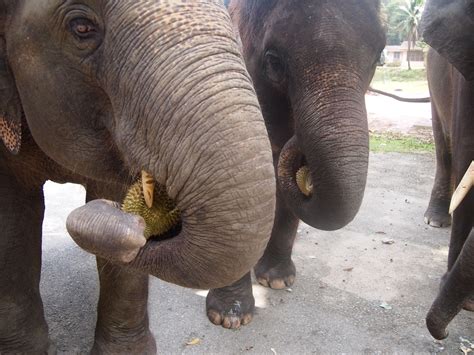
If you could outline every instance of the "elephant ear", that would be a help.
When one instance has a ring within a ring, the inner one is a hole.
[[[21,127],[22,109],[19,97],[13,76],[8,66],[6,52],[6,45],[4,37],[0,35],[0,136],[6,148],[13,154],[18,154],[21,146]]]
[[[462,0],[429,0],[426,4],[421,23],[421,28],[424,40],[442,56],[444,57],[462,73],[467,80],[474,80],[474,35],[474,2]]]

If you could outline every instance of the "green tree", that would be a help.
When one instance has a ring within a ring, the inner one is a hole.
[[[382,6],[381,10],[382,18],[386,28],[387,38],[387,45],[399,45],[402,43],[403,37],[398,27],[398,14],[399,8],[402,4],[404,0],[382,0]]]
[[[397,28],[403,37],[408,43],[408,54],[407,52],[408,69],[411,70],[411,65],[410,61],[411,51],[412,47],[414,47],[419,36],[418,30],[423,10],[425,0],[406,0],[403,4],[399,6],[397,11],[395,23],[397,24]]]

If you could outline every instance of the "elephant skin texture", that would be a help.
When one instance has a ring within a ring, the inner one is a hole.
[[[277,175],[277,205],[272,235],[268,246],[254,270],[259,283],[277,290],[293,285],[296,271],[291,255],[299,220],[321,230],[336,230],[350,223],[358,212],[364,193],[368,168],[369,140],[365,96],[385,43],[385,35],[380,20],[380,2],[375,0],[292,1],[288,0],[232,0],[228,6],[232,19],[240,35],[246,64],[254,83],[272,145],[275,170]],[[228,328],[237,328],[242,324],[248,323],[253,313],[253,300],[249,273],[244,278],[225,289],[211,290],[207,298],[207,315],[213,323]]]
[[[467,80],[474,80],[474,36],[471,35],[474,33],[474,2],[469,0],[427,0],[420,27],[424,40],[442,56],[445,58],[460,71]]]
[[[274,216],[276,183],[270,144],[257,97],[244,63],[229,15],[220,0],[102,0],[74,1],[52,0],[6,0],[0,2],[0,139],[0,252],[0,353],[44,353],[51,348],[39,290],[41,263],[42,222],[44,213],[43,184],[47,181],[80,183],[86,186],[88,203],[68,217],[68,227],[73,238],[80,246],[96,255],[100,282],[100,295],[93,353],[156,353],[156,344],[148,326],[148,274],[182,286],[198,288],[223,287],[242,277],[260,258],[271,234]],[[174,201],[181,212],[181,225],[163,240],[143,239],[143,219],[119,211],[118,204],[142,170],[150,173]]]
[[[459,0],[427,0],[421,23],[421,28],[424,39],[431,47],[428,56],[428,79],[432,100],[433,129],[436,147],[437,164],[435,182],[429,207],[427,213],[433,212],[440,222],[446,218],[450,197],[454,187],[458,186],[474,158],[474,66],[474,2]],[[472,229],[474,224],[474,194],[471,190],[453,213],[447,272],[443,277],[439,293],[427,316],[427,325],[430,332],[435,338],[442,339],[448,336],[447,327],[452,319],[463,309],[474,311],[474,241]]]

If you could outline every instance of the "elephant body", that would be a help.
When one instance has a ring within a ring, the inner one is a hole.
[[[229,10],[234,24],[240,34],[245,61],[254,83],[272,145],[274,164],[277,177],[277,206],[271,239],[263,256],[254,269],[259,283],[277,290],[293,285],[296,270],[291,255],[299,220],[319,229],[334,230],[343,227],[353,219],[358,211],[364,194],[368,166],[369,140],[365,102],[365,94],[385,44],[385,36],[379,17],[380,3],[376,0],[297,1],[283,0],[231,0]],[[254,304],[249,273],[244,278],[228,287],[211,290],[207,298],[207,315],[213,323],[229,328],[236,328],[252,319]]]
[[[472,35],[474,7],[472,2],[462,1],[431,0],[427,2],[422,20],[423,36],[431,47],[428,58],[428,78],[432,100],[433,127],[436,145],[437,165],[436,176],[430,206],[437,206],[437,211],[446,216],[453,187],[458,186],[474,158],[474,64],[474,40]],[[453,214],[447,271],[442,280],[439,293],[427,316],[427,328],[436,339],[444,339],[448,334],[446,330],[449,323],[463,307],[468,310],[474,311],[474,240],[473,236],[474,216],[474,192],[470,191]]]
[[[97,256],[100,284],[100,295],[93,353],[155,353],[156,345],[148,326],[147,300],[149,274],[183,286],[200,288],[221,287],[242,277],[262,255],[273,225],[275,202],[275,181],[270,146],[257,98],[244,64],[228,14],[220,0],[166,1],[144,0],[69,1],[55,0],[5,0],[0,3],[0,253],[0,353],[45,353],[50,346],[39,288],[41,264],[42,221],[44,214],[43,184],[48,180],[86,185],[88,204],[68,216],[68,229],[77,243]],[[181,226],[163,240],[145,240],[143,218],[120,211],[117,204],[141,171],[148,171],[175,202],[181,213]]]

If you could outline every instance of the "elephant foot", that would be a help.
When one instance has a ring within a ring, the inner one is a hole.
[[[244,325],[250,323],[253,317],[255,306],[255,301],[252,292],[252,286],[250,272],[240,280],[229,286],[217,289],[211,289],[208,294],[206,300],[206,310],[208,318],[213,324],[221,326],[228,329],[237,329]]]
[[[436,228],[440,228],[447,227],[451,225],[451,217],[448,212],[449,206],[444,203],[439,203],[441,204],[435,205],[430,204],[427,210],[424,215],[424,222],[429,225]]]
[[[155,340],[148,328],[145,333],[139,335],[131,333],[132,334],[122,334],[122,336],[112,335],[109,332],[107,335],[103,334],[99,336],[97,334],[90,354],[142,354],[157,354],[157,349]]]
[[[295,280],[296,268],[290,256],[287,260],[280,260],[276,261],[273,259],[264,255],[257,264],[254,269],[257,280],[261,285],[274,289],[283,289],[292,286]]]
[[[467,311],[474,312],[474,296],[471,297],[471,298],[464,302],[463,309]]]

